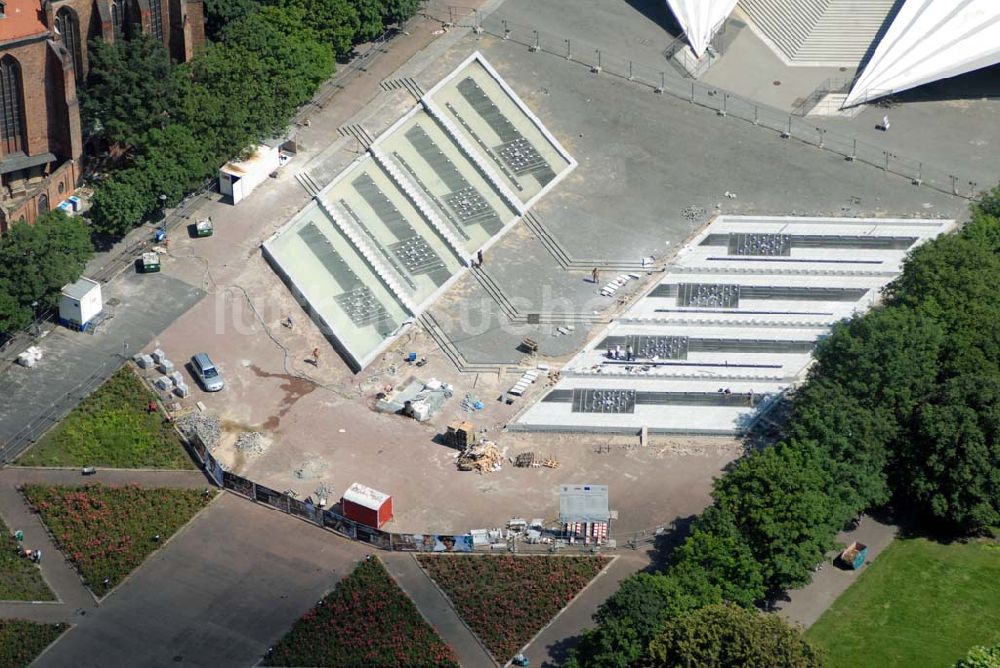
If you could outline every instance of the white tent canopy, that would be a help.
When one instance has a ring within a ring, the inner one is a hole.
[[[1000,0],[906,0],[853,87],[843,106],[848,107],[934,81],[955,76],[1000,63]]]
[[[667,0],[669,7],[684,30],[690,45],[695,54],[700,58],[704,53],[716,31],[736,6],[738,0]]]

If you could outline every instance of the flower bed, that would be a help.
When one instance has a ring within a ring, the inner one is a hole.
[[[609,558],[594,556],[565,557],[504,555],[492,556],[424,555],[417,555],[417,560],[447,595],[462,618],[501,664],[510,659],[570,601],[609,562]]]
[[[458,662],[451,648],[445,644],[387,572],[379,560],[364,561],[314,608],[303,616],[265,658],[264,666],[328,666],[342,668],[413,668],[435,667],[458,668]]]
[[[148,403],[157,398],[129,368],[125,367],[118,371],[99,388],[86,398],[55,428],[18,460],[20,466],[99,466],[117,468],[164,468],[189,469],[194,467],[178,436],[159,412],[148,413]]]
[[[68,627],[64,624],[44,624],[18,619],[5,619],[0,621],[0,666],[15,668],[25,667],[32,663],[39,654],[62,634]]]
[[[57,544],[79,571],[86,585],[99,596],[113,588],[214,497],[214,493],[207,494],[197,490],[156,488],[145,489],[134,486],[110,487],[98,484],[80,487],[29,485],[21,489],[30,504],[38,511]]]
[[[0,600],[37,601],[53,601],[55,597],[45,582],[37,565],[17,554],[21,544],[16,541],[8,527],[0,521],[0,577]]]

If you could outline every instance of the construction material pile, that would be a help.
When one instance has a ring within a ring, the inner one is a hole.
[[[521,453],[516,456],[513,461],[515,467],[524,468],[546,467],[547,468],[558,468],[559,462],[555,459],[551,457],[540,458],[535,456],[535,452],[530,452]]]
[[[177,418],[176,425],[185,438],[192,439],[196,433],[208,449],[213,450],[218,444],[221,434],[221,425],[218,416],[199,412],[192,412]]]
[[[466,448],[458,457],[457,461],[458,469],[464,471],[475,470],[481,474],[499,471],[502,467],[503,455],[492,441],[484,441]]]
[[[266,438],[261,432],[245,432],[240,434],[235,443],[236,450],[250,456],[260,455],[267,449],[268,443]]]

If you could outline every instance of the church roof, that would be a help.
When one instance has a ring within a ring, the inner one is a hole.
[[[47,33],[48,29],[43,20],[40,0],[2,0],[3,16],[0,20],[0,43],[26,38]]]
[[[934,81],[954,76],[1000,63],[1000,0],[906,0],[853,87],[844,104],[848,107]]]

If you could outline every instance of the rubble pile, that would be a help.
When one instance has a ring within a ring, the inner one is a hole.
[[[245,432],[240,434],[235,443],[236,450],[249,456],[254,456],[262,454],[267,448],[268,444],[267,440],[263,434],[259,432]]]
[[[199,412],[192,412],[177,418],[176,425],[185,438],[191,439],[196,433],[208,449],[212,450],[217,446],[221,436],[221,424],[218,416]]]

